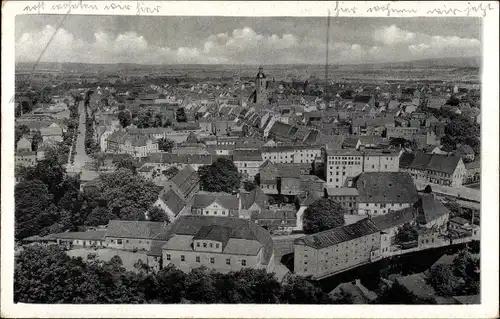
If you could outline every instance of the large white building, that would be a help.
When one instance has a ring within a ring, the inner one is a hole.
[[[262,157],[264,161],[268,160],[274,163],[298,163],[296,164],[305,163],[313,163],[316,158],[320,158],[322,153],[322,147],[318,145],[290,145],[288,146],[284,146],[268,147],[262,148]]]
[[[380,150],[366,149],[362,151],[351,149],[335,149],[326,151],[325,172],[326,182],[328,186],[338,188],[343,187],[348,177],[354,177],[364,172],[399,172],[399,153],[391,150]]]

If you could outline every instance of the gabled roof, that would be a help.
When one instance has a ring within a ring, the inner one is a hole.
[[[179,189],[183,196],[186,196],[199,182],[199,176],[197,172],[193,168],[191,165],[186,165],[183,169],[178,172],[171,180]]]
[[[108,226],[106,233],[106,237],[130,238],[145,239],[152,239],[158,235],[162,231],[164,227],[164,222],[138,221],[111,220],[110,220]]]
[[[200,228],[198,232],[194,235],[193,240],[199,240],[201,239],[217,241],[222,243],[222,250],[225,247],[230,237],[231,232],[230,228],[219,225],[205,225]]]
[[[368,219],[364,219],[352,224],[335,228],[299,238],[294,241],[294,244],[310,246],[316,249],[320,249],[324,248],[365,236],[378,232],[380,230]]]
[[[420,214],[419,220],[422,224],[426,224],[431,222],[437,219],[442,216],[451,213],[440,201],[436,200],[433,194],[422,194],[420,200],[415,204]]]
[[[358,201],[365,203],[415,203],[418,199],[418,194],[412,178],[407,172],[366,172],[359,175],[353,179],[353,186],[357,188],[359,193]]]
[[[173,239],[176,237],[180,237],[184,243],[181,248],[184,249],[191,249],[191,243],[194,236],[201,236],[200,230],[205,226],[203,233],[207,233],[211,226],[218,226],[222,233],[222,228],[228,229],[227,235],[228,241],[226,246],[223,252],[234,254],[245,254],[245,245],[257,248],[257,250],[251,248],[252,254],[259,251],[259,247],[264,248],[262,264],[268,264],[274,252],[274,244],[270,235],[266,230],[252,222],[243,219],[227,217],[205,216],[186,215],[181,216],[172,223],[170,228],[168,238]],[[222,236],[222,234],[216,234],[220,230],[216,230],[213,235]],[[168,243],[163,247],[168,249]],[[257,244],[253,246],[252,242]]]
[[[227,209],[233,210],[237,210],[239,207],[239,200],[237,196],[225,193],[198,192],[200,193],[195,194],[192,207],[197,208],[204,208],[210,205],[215,202],[219,203],[222,206]]]
[[[246,209],[250,208],[255,202],[259,207],[263,208],[267,208],[269,205],[268,197],[262,190],[258,185],[256,188],[251,191],[247,193],[241,193],[240,195],[242,203],[242,209]]]
[[[448,174],[453,174],[457,166],[462,159],[458,156],[451,155],[431,154],[427,154],[418,152],[414,156],[413,160],[411,162],[407,167],[411,169],[422,170],[429,170],[438,172],[442,172]],[[409,156],[405,159],[405,163],[409,161]]]
[[[175,216],[177,216],[180,212],[186,205],[185,201],[174,191],[174,190],[170,189],[168,191],[164,192],[160,195],[162,200]]]
[[[372,217],[371,220],[379,230],[383,231],[394,227],[401,226],[406,223],[411,222],[416,217],[416,213],[414,207],[409,207],[397,211],[393,211],[386,214]]]
[[[253,161],[262,162],[262,154],[260,150],[236,150],[234,151],[233,152],[233,161]]]

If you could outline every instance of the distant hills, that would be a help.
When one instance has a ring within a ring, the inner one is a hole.
[[[370,68],[368,69],[389,68],[400,69],[423,68],[479,68],[481,65],[481,57],[454,57],[450,58],[439,58],[397,62],[375,63],[351,64],[345,64],[339,65],[331,64],[331,68],[349,69]],[[156,67],[159,65],[148,65],[129,63],[107,64],[74,63],[40,62],[36,69],[69,69],[96,68],[118,70],[129,69],[148,69],[152,67]],[[203,68],[210,69],[213,67],[221,68],[221,65],[213,65],[191,64],[186,65],[162,64],[161,66],[173,69],[184,69]],[[15,64],[17,69],[32,69],[34,62],[20,62]],[[265,66],[282,69],[292,66],[297,67],[309,67],[313,65],[299,65],[290,64],[288,65],[265,65]],[[252,68],[257,66],[251,65],[223,65],[229,69]]]

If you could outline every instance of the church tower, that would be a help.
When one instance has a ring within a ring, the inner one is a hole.
[[[256,89],[255,94],[255,102],[261,104],[266,104],[267,102],[266,78],[266,77],[263,72],[263,68],[264,67],[260,66],[259,71],[256,77],[255,84]]]

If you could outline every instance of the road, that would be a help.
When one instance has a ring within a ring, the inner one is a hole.
[[[68,171],[72,172],[77,173],[81,172],[82,168],[87,162],[91,162],[90,158],[85,152],[85,134],[86,130],[85,119],[85,114],[84,101],[80,101],[79,106],[79,126],[77,139],[75,149],[75,154],[74,161],[73,165],[68,164]]]
[[[425,188],[427,184],[431,186],[433,192],[438,193],[445,194],[454,197],[460,197],[472,201],[479,203],[481,199],[481,194],[480,190],[476,189],[469,188],[464,186],[458,187],[452,187],[441,185],[420,181],[415,180],[414,182],[417,188],[421,190]]]

